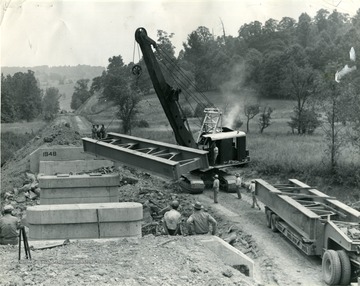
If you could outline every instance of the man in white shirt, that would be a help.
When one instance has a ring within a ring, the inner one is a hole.
[[[214,203],[218,203],[218,196],[220,184],[218,177],[218,176],[219,175],[215,174],[213,183],[214,199]]]
[[[241,193],[242,179],[239,174],[236,174],[236,182],[235,180],[236,186],[236,190],[238,198],[239,199],[243,198],[242,197]]]
[[[255,193],[255,180],[252,180],[249,185],[249,189],[251,193],[252,197],[252,204],[251,208],[254,208],[255,206],[256,205],[260,211],[261,209],[261,208],[258,203]]]
[[[169,205],[173,208],[164,214],[163,224],[166,234],[173,235],[181,234],[180,227],[181,217],[181,213],[177,210],[179,206],[179,202],[175,200]]]

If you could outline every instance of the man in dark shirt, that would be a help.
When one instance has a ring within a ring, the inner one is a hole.
[[[194,211],[192,215],[188,218],[187,223],[189,227],[189,233],[192,234],[207,234],[210,230],[209,226],[211,223],[212,227],[212,235],[216,235],[217,225],[217,221],[208,213],[202,210],[203,208],[200,202],[196,202],[193,206],[194,207]]]
[[[6,205],[3,210],[4,216],[0,218],[0,244],[3,245],[8,245],[6,244],[14,245],[18,244],[18,230],[20,226],[20,222],[18,218],[12,215],[12,211],[15,209],[10,205]]]

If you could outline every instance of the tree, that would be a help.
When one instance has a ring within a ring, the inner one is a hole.
[[[302,13],[299,18],[298,24],[296,30],[298,41],[299,44],[304,48],[308,46],[310,42],[311,24],[311,17],[306,13]]]
[[[125,66],[122,58],[120,55],[109,58],[109,63],[106,70],[102,75],[101,78],[96,78],[93,83],[91,90],[101,92],[101,98],[112,102],[118,107],[117,117],[122,120],[122,129],[123,133],[131,133],[132,126],[136,123],[135,120],[137,112],[137,107],[142,95],[141,91],[136,87],[136,83],[132,80],[129,66]]]
[[[184,54],[184,59],[192,63],[194,70],[192,71],[194,74],[196,88],[199,90],[204,91],[210,90],[214,88],[214,85],[211,78],[213,73],[217,67],[214,67],[212,63],[213,61],[214,52],[219,51],[218,46],[208,28],[200,26],[188,36],[187,43],[183,43],[185,51]]]
[[[270,107],[265,106],[260,114],[259,119],[259,123],[260,133],[263,133],[264,129],[265,129],[271,125],[271,115],[273,111],[274,110]]]
[[[259,115],[260,109],[260,105],[258,104],[253,104],[249,105],[245,105],[244,110],[245,115],[247,119],[246,125],[247,129],[247,132],[250,132],[249,128],[249,124],[250,120],[254,118],[258,113]]]
[[[296,105],[294,109],[295,116],[289,124],[290,126],[295,128],[299,134],[307,133],[308,127],[302,123],[307,122],[304,120],[309,113],[305,115],[306,105],[311,97],[316,93],[316,84],[317,72],[308,64],[305,52],[302,47],[298,45],[294,45],[287,50],[286,55],[286,61],[287,63],[284,70],[285,79],[282,84],[284,91],[290,95],[290,97],[296,99]]]
[[[78,109],[87,99],[91,97],[91,92],[89,91],[88,84],[90,80],[88,79],[81,79],[77,81],[74,87],[74,93],[73,93],[71,102],[70,107],[74,110]]]
[[[317,99],[319,107],[323,111],[325,120],[324,120],[322,125],[328,147],[325,149],[325,153],[329,155],[330,159],[330,167],[333,173],[336,171],[337,162],[341,149],[345,143],[344,139],[345,125],[343,124],[346,120],[347,114],[346,102],[344,101],[343,90],[343,85],[336,82],[333,77],[334,65],[333,63],[328,65],[326,72],[322,74],[322,76],[319,80],[319,95]]]
[[[122,132],[125,134],[131,134],[133,124],[135,123],[136,115],[138,113],[137,106],[141,99],[140,93],[132,89],[128,86],[124,88],[115,87],[114,90],[118,90],[117,91],[119,95],[115,101],[118,108],[117,117],[122,120]]]
[[[54,119],[56,115],[59,111],[60,110],[59,99],[61,96],[58,89],[54,87],[51,87],[46,89],[45,96],[43,97],[42,104],[43,116],[46,121],[50,121]]]
[[[29,121],[32,120],[41,114],[42,108],[41,99],[42,101],[42,90],[38,87],[38,83],[34,75],[34,72],[29,69],[27,73],[17,72],[13,76],[9,78],[9,87],[13,96],[13,104],[16,115],[16,119]]]
[[[11,87],[11,76],[9,75],[5,78],[3,74],[1,74],[1,122],[4,123],[14,122],[16,119],[16,114],[14,106],[14,95],[13,91]]]

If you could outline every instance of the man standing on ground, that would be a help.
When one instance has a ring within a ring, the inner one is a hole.
[[[249,185],[249,189],[251,193],[252,197],[252,202],[253,200],[251,208],[254,208],[256,204],[256,206],[257,206],[260,211],[261,209],[258,203],[255,193],[255,182],[253,179]]]
[[[17,245],[18,243],[18,230],[20,227],[20,220],[16,217],[11,214],[14,209],[12,205],[6,205],[3,210],[4,216],[0,218],[0,244],[3,245]]]
[[[217,173],[216,175],[215,173],[213,185],[214,197],[214,203],[218,203],[218,196],[220,184],[218,177]]]
[[[169,205],[173,208],[164,214],[163,224],[166,234],[173,235],[181,234],[180,225],[181,219],[181,215],[179,211],[177,211],[177,210],[179,206],[179,202],[175,200]]]
[[[203,234],[207,234],[210,230],[210,226],[209,228],[210,223],[212,225],[212,229],[211,234],[214,235],[216,234],[217,226],[217,222],[209,213],[202,211],[203,207],[200,202],[196,202],[193,206],[194,210],[193,214],[188,218],[187,223],[189,227],[189,234],[196,234],[198,235]]]
[[[241,191],[242,180],[239,174],[236,174],[236,190],[238,198],[239,199],[241,199],[242,198]]]

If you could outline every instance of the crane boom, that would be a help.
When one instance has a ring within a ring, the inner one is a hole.
[[[147,68],[156,93],[175,135],[175,138],[178,144],[186,147],[197,148],[197,145],[193,137],[191,132],[185,124],[186,120],[180,110],[178,101],[181,90],[179,89],[175,89],[168,84],[165,79],[151,47],[157,48],[156,42],[147,36],[147,31],[143,28],[138,28],[135,33],[135,38],[140,46],[146,66]]]

